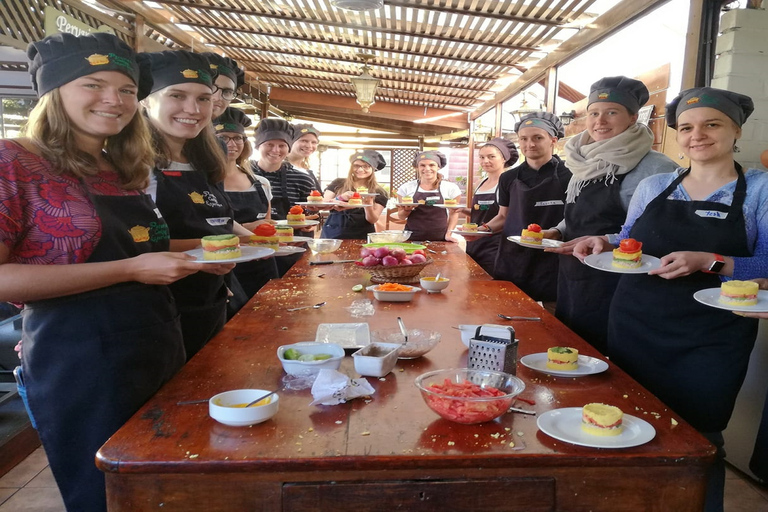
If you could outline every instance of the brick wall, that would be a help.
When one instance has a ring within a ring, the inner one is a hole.
[[[737,9],[725,13],[721,19],[721,34],[718,38],[716,48],[718,57],[711,86],[748,95],[754,100],[755,110],[742,129],[742,137],[737,144],[741,151],[735,157],[745,167],[764,169],[760,164],[760,154],[768,148],[768,11],[753,9]]]

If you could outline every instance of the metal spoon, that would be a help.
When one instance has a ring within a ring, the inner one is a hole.
[[[181,401],[177,402],[177,405],[182,405],[197,404],[208,403],[210,399],[198,399],[200,400]],[[258,398],[255,400],[247,404],[245,407],[249,407],[262,400],[278,392],[280,390],[275,390]]]
[[[401,318],[402,317],[397,317],[397,319],[401,332],[404,337],[404,340],[403,345],[407,344],[408,340],[408,336],[407,331]]]
[[[326,304],[326,302],[322,302],[314,305],[304,306],[294,308],[290,308],[285,311],[295,311],[310,308],[318,309]]]
[[[504,315],[502,314],[498,314],[498,318],[499,317],[506,320],[529,321],[539,321],[542,319],[539,317],[532,317],[510,316]]]
[[[275,390],[262,396],[256,399],[249,403],[245,406],[246,408],[251,406],[265,399],[278,392],[278,390]]]

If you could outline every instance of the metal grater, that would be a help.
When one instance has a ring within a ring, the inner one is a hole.
[[[468,367],[472,369],[480,369],[498,371],[516,375],[517,350],[518,342],[515,338],[515,332],[512,326],[487,324],[478,327],[475,335],[469,342]],[[503,337],[483,334],[483,328],[495,328],[497,336],[500,330],[504,331]]]

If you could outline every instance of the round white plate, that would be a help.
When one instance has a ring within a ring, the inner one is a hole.
[[[350,205],[346,203],[342,202],[338,203],[336,203],[335,206],[345,209],[349,209],[362,208],[370,207],[374,206],[372,204]]]
[[[331,207],[335,205],[337,203],[333,202],[297,202],[296,205],[306,206],[317,207]]]
[[[293,228],[298,228],[314,226],[319,224],[319,221],[315,220],[306,220],[301,224],[288,224],[288,220],[277,220],[276,223],[277,225],[295,227]]]
[[[358,194],[362,197],[374,197],[378,195],[378,193],[360,193]]]
[[[597,436],[588,434],[581,429],[582,407],[572,407],[548,411],[537,418],[537,426],[544,433],[558,440],[577,445],[598,448],[627,448],[642,445],[652,440],[655,436],[656,432],[653,426],[644,420],[624,413],[623,420],[623,431],[618,436]]]
[[[608,368],[608,364],[604,361],[600,359],[582,355],[578,355],[578,368],[572,371],[554,370],[547,368],[547,352],[526,355],[520,359],[521,363],[528,368],[551,375],[561,377],[580,377],[605,372]]]
[[[269,257],[275,253],[274,249],[248,246],[241,246],[241,250],[242,256],[236,258],[220,260],[203,260],[203,249],[199,248],[187,251],[184,253],[194,256],[197,260],[198,263],[216,264],[221,263],[238,263],[250,261],[257,259]]]
[[[561,246],[563,242],[557,240],[547,239],[542,239],[542,244],[533,244],[521,241],[521,236],[510,236],[506,239],[520,245],[529,248],[537,249],[542,250],[548,248],[555,248]]]
[[[720,288],[711,288],[698,291],[693,295],[694,299],[705,305],[717,308],[731,311],[752,312],[768,312],[768,291],[758,290],[758,303],[753,306],[737,306],[724,304],[719,302]]]
[[[274,254],[274,256],[285,256],[300,253],[306,252],[306,248],[287,245],[283,246],[280,246],[278,250]]]
[[[431,206],[433,206],[441,208],[451,209],[455,209],[466,208],[466,206],[464,205],[451,205],[439,204],[435,204]]]
[[[493,234],[492,232],[486,231],[465,231],[457,229],[455,229],[450,232],[452,233],[461,235],[476,236],[489,236]]]
[[[643,254],[641,258],[641,267],[633,269],[624,269],[612,266],[613,255],[611,250],[597,254],[591,254],[584,259],[584,263],[593,268],[604,271],[616,273],[635,274],[645,274],[652,270],[659,268],[661,266],[660,259],[649,255]]]
[[[396,206],[414,206],[412,207],[418,206],[422,206],[422,204],[420,203],[415,202],[413,203],[396,203]]]
[[[280,242],[281,244],[286,243],[290,243],[307,242],[314,239],[313,238],[313,237],[302,236],[298,236],[294,235],[292,241],[290,242]]]

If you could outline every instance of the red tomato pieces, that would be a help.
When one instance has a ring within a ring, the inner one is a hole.
[[[620,251],[627,253],[634,253],[641,250],[642,246],[642,243],[632,238],[629,238],[620,240]]]
[[[537,232],[537,233],[542,231],[542,229],[540,225],[533,223],[535,224],[529,224],[527,228],[528,231]]]
[[[443,383],[434,383],[425,387],[430,391],[451,397],[456,397],[456,399],[428,394],[424,395],[425,400],[432,409],[445,419],[465,424],[479,423],[492,420],[504,413],[510,406],[514,398],[502,398],[498,400],[489,400],[473,401],[472,398],[481,398],[504,397],[505,393],[493,387],[482,387],[466,380],[461,383],[455,383],[446,378]]]

